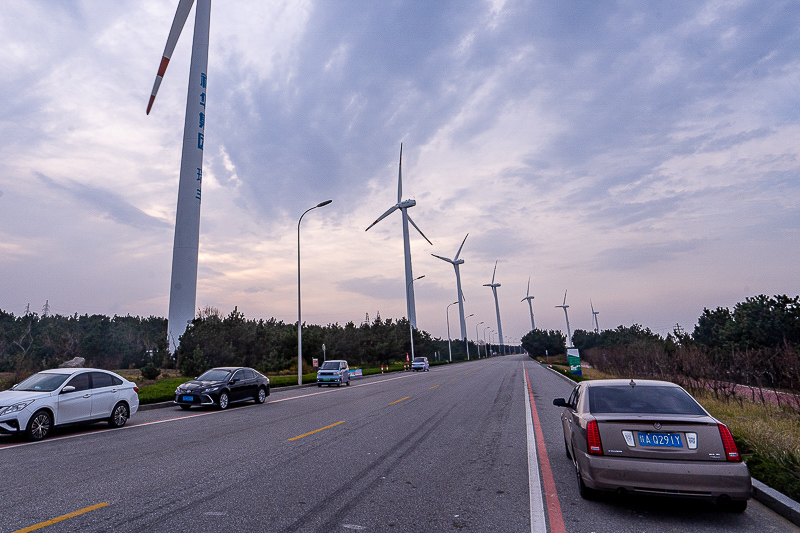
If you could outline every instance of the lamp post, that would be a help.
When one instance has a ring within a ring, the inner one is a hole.
[[[297,326],[298,332],[298,385],[302,385],[302,334],[301,303],[301,288],[300,265],[300,224],[305,214],[314,209],[325,206],[331,203],[333,200],[326,200],[306,210],[300,217],[298,221],[297,238],[297,262],[298,268],[297,272],[298,308],[298,322]]]
[[[484,321],[480,321],[482,322],[477,323],[475,327],[476,327],[476,345],[478,349],[478,358],[480,358],[480,348],[479,341],[478,326],[484,323]]]
[[[458,301],[457,301],[450,304],[446,307],[447,324],[448,342],[449,358],[449,362],[452,362],[452,355],[451,342],[449,322],[449,307],[458,303]]]
[[[491,329],[491,327],[490,326],[486,326],[483,331],[484,349],[484,354],[488,359],[488,346],[486,340],[486,331]]]
[[[466,335],[464,339],[466,347],[467,359],[469,362],[470,358],[469,349],[468,338]],[[466,323],[466,319],[474,316],[474,313],[465,317],[465,325]],[[466,329],[465,332],[466,334]]]
[[[410,336],[411,342],[411,358],[413,362],[414,356],[413,332],[413,326],[409,317]],[[410,289],[410,288],[414,281],[421,279],[425,277],[425,275],[422,275],[416,278],[415,278],[408,282],[407,286],[407,290],[406,295]]]

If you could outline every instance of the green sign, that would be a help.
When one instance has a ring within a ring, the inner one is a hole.
[[[579,350],[576,348],[568,348],[567,351],[567,355],[568,363],[570,367],[571,374],[581,376],[582,374],[580,361]]]

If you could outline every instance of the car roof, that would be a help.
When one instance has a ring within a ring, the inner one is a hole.
[[[344,360],[327,360],[323,362],[345,362],[345,363],[348,361]]]
[[[102,372],[109,373],[113,374],[113,372],[102,369],[92,368],[57,368],[53,369],[42,370],[40,373],[59,374],[71,374],[83,371],[97,371]]]
[[[638,379],[602,379],[598,380],[590,380],[581,382],[584,386],[589,387],[621,386],[634,384],[634,386],[663,386],[680,388],[680,386],[671,382],[658,380]]]

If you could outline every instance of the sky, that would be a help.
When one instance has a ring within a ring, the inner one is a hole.
[[[624,1],[440,0],[436,1],[212,0],[197,303],[227,314],[236,307],[249,319],[297,320],[297,224],[303,211],[329,198],[332,204],[306,214],[301,225],[302,319],[320,325],[406,316],[401,215],[395,212],[365,233],[367,227],[396,202],[399,151],[403,143],[403,198],[417,201],[408,212],[433,245],[411,230],[413,268],[419,328],[446,339],[448,305],[457,299],[454,269],[431,254],[453,257],[465,236],[461,273],[468,338],[490,339],[497,327],[491,283],[494,266],[505,343],[515,343],[531,329],[526,293],[529,278],[537,329],[565,330],[564,291],[571,329],[592,330],[592,305],[601,330],[639,324],[665,336],[678,324],[690,333],[705,308],[730,307],[754,295],[800,294],[800,4],[793,1]],[[194,14],[190,14],[149,117],[145,110],[177,4],[177,0],[3,0],[0,33],[0,309],[13,313],[93,314],[167,317],[178,177]],[[459,337],[457,305],[450,310],[450,336]]]

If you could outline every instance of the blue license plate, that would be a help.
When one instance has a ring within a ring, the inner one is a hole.
[[[182,401],[187,402],[193,402],[194,398],[193,396],[182,396]]]
[[[677,433],[638,433],[638,440],[640,446],[675,447],[683,447],[681,435]]]

